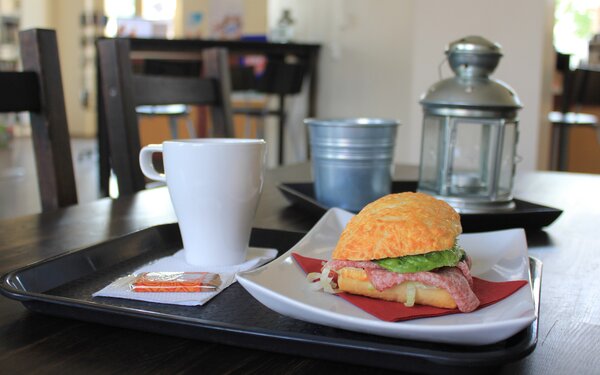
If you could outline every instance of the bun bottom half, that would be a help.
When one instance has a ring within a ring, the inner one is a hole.
[[[367,273],[363,269],[350,267],[339,269],[337,283],[340,290],[353,294],[391,301],[405,303],[407,294],[407,285],[412,282],[405,282],[379,292],[371,283],[368,279]],[[446,290],[417,283],[412,283],[416,286],[415,300],[415,304],[425,305],[443,308],[455,309],[457,306],[452,296]]]

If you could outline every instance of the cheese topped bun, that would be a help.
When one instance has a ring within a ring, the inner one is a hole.
[[[433,251],[453,248],[457,237],[462,231],[459,214],[447,203],[425,194],[407,192],[387,195],[365,206],[361,212],[350,220],[342,234],[340,239],[332,255],[332,259],[359,260],[368,260],[422,254]]]

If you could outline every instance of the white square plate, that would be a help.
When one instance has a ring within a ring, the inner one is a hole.
[[[388,322],[380,320],[339,297],[311,289],[303,271],[292,258],[292,252],[305,256],[328,260],[335,245],[346,224],[353,214],[334,207],[328,211],[300,242],[287,252],[272,262],[255,270],[239,274],[237,278],[240,283],[252,296],[271,309],[281,314],[301,320],[334,327],[371,334],[407,339],[455,344],[480,345],[490,344],[506,339],[531,324],[537,318],[531,287],[526,285],[504,300],[471,313],[463,313],[399,322]],[[459,244],[466,250],[473,260],[472,275],[491,281],[530,280],[526,238],[522,228],[491,232],[464,234],[459,237]]]

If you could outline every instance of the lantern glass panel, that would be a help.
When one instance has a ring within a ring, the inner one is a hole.
[[[476,201],[511,201],[515,164],[517,122],[507,122],[503,119],[471,119],[455,117],[424,116],[419,185],[420,190],[428,191],[436,195],[468,199]]]
[[[501,163],[499,177],[497,197],[494,197],[498,200],[512,200],[512,193],[516,162],[515,164],[516,152],[516,148],[518,133],[517,123],[512,122],[504,124],[503,130],[504,128],[502,151],[500,162]]]
[[[453,118],[449,124],[447,137],[449,165],[447,182],[449,186],[447,195],[463,197],[489,197],[495,190],[495,178],[496,156],[500,126],[497,122],[481,120],[470,120],[458,118]]]
[[[428,190],[439,194],[441,186],[440,162],[444,157],[444,140],[442,136],[445,122],[445,117],[429,116],[424,117],[421,151],[421,158],[419,184],[420,189]]]

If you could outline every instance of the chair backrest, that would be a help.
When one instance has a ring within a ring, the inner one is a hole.
[[[104,39],[97,42],[100,65],[100,81],[103,105],[104,117],[108,131],[110,162],[117,178],[119,194],[129,194],[145,189],[145,179],[139,167],[138,155],[141,148],[136,107],[143,105],[187,104],[209,106],[214,136],[225,137],[233,137],[233,120],[230,99],[231,93],[227,50],[219,48],[210,48],[202,51],[202,77],[178,77],[163,75],[138,74],[133,72],[130,43],[128,39]]]
[[[19,33],[20,50],[23,68],[23,72],[0,72],[0,112],[29,112],[42,211],[48,211],[77,203],[77,196],[63,90],[56,34],[54,30],[30,29]]]
[[[570,64],[571,56],[570,54],[566,54],[556,51],[555,56],[556,54],[555,69],[560,72],[563,73],[570,70]]]
[[[580,67],[571,72],[573,89],[571,97],[571,104],[576,107],[583,105],[600,105],[600,69],[588,68]],[[577,111],[577,107],[573,110]]]

